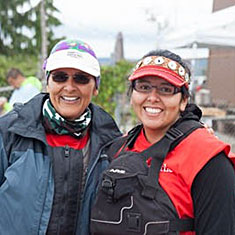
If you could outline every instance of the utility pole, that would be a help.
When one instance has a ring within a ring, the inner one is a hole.
[[[41,0],[40,5],[40,14],[41,18],[40,22],[41,30],[41,40],[42,38],[41,47],[41,56],[40,61],[41,75],[43,86],[46,83],[45,78],[45,74],[42,70],[43,63],[47,56],[47,32],[46,27],[47,29],[46,19],[45,2],[45,0]]]
[[[161,49],[161,42],[164,41],[164,37],[165,33],[169,30],[169,21],[166,20],[164,16],[153,13],[151,9],[147,9],[146,11],[147,17],[147,21],[148,21],[155,24],[156,26],[156,32],[157,34],[156,39],[157,43],[156,45],[156,49]]]

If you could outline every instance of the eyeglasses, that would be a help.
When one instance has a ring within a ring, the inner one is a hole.
[[[167,96],[175,94],[181,92],[181,88],[176,87],[169,84],[161,84],[158,86],[154,86],[150,83],[145,81],[139,81],[137,80],[132,83],[132,88],[138,92],[145,93],[151,93],[154,87],[160,95]]]
[[[68,80],[70,75],[62,71],[60,71],[52,73],[52,78],[54,82],[62,83],[67,81]],[[87,76],[83,74],[79,73],[74,73],[72,76],[74,80],[77,84],[88,84],[90,82],[90,78]]]

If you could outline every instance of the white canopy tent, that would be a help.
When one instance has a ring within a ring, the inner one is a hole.
[[[192,48],[193,45],[197,47],[203,48],[224,47],[235,47],[235,6],[230,7],[213,13],[206,18],[202,19],[196,23],[192,25],[186,26],[182,29],[177,29],[163,36],[163,39],[160,44],[161,48],[171,49],[178,48]]]
[[[207,18],[204,18],[195,23],[188,26],[181,27],[180,29],[176,29],[167,34],[163,36],[163,39],[160,44],[160,48],[167,49],[173,51],[181,49],[186,49],[191,50],[190,56],[192,68],[195,68],[195,59],[200,58],[199,54],[200,50],[207,48],[207,50],[214,48],[235,48],[235,6],[233,6],[228,8],[211,13]],[[200,83],[196,76],[192,76],[193,78],[190,88],[193,90],[196,85]],[[179,53],[184,59],[186,58],[183,54]]]

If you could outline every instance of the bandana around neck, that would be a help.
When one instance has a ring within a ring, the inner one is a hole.
[[[87,106],[87,108],[81,116],[77,119],[73,121],[70,121],[65,119],[57,112],[56,111],[52,105],[49,99],[47,99],[44,103],[42,108],[43,114],[43,123],[45,128],[47,132],[56,134],[61,135],[70,135],[74,137],[79,138],[83,137],[86,132],[87,128],[88,128],[91,121],[91,115],[92,115],[91,111]]]

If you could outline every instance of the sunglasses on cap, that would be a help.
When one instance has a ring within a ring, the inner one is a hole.
[[[69,79],[70,75],[62,71],[56,71],[58,72],[54,72],[50,75],[52,75],[52,78],[54,82],[62,83],[67,81]],[[87,76],[83,74],[79,73],[74,73],[72,76],[73,80],[74,78],[75,83],[80,84],[88,84],[90,81],[92,79]]]

